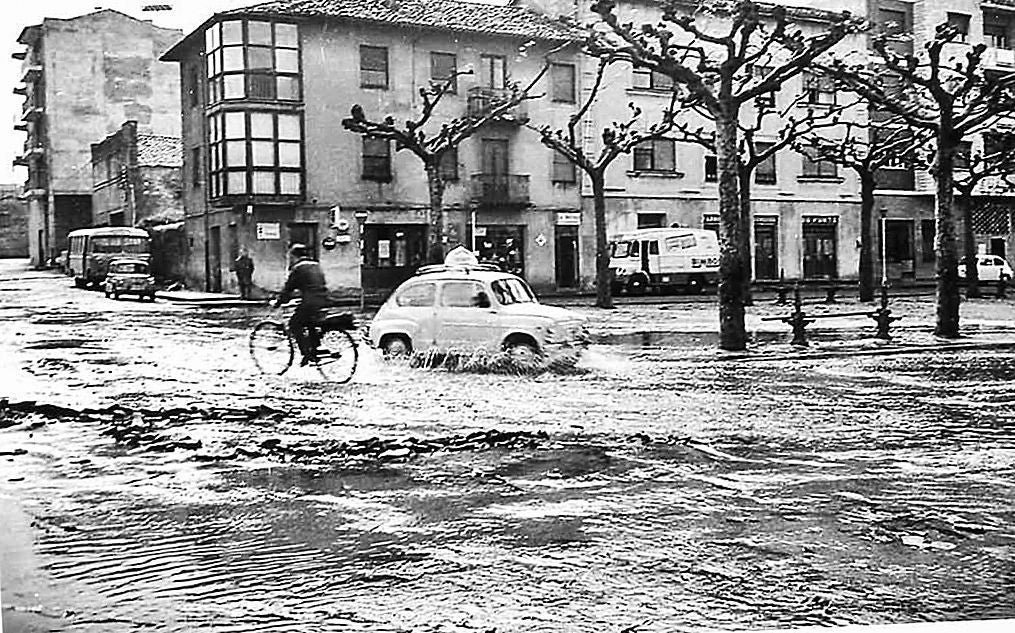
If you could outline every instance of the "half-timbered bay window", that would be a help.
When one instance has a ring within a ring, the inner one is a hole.
[[[297,101],[301,100],[300,77],[300,56],[298,28],[293,24],[253,20],[229,20],[210,26],[205,33],[206,66],[209,85],[209,102],[213,104],[226,100],[240,99],[282,101]]]
[[[302,125],[300,115],[295,113],[260,111],[226,111],[212,115],[209,119],[211,198],[229,195],[300,196],[303,191],[302,146]]]

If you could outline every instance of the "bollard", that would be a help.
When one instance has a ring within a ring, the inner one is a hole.
[[[888,291],[887,286],[883,284],[881,287],[881,299],[880,301],[881,307],[868,315],[877,322],[877,329],[876,338],[887,341],[891,339],[890,330],[890,324],[898,320],[902,317],[895,317],[891,316],[891,311],[888,305]]]
[[[838,290],[838,286],[833,285],[826,288],[826,295],[825,304],[832,304],[837,302],[835,294]]]
[[[788,302],[787,296],[788,292],[788,288],[780,282],[780,284],[777,289],[778,296],[775,302],[776,305],[786,305]]]
[[[782,319],[793,328],[793,337],[791,344],[795,346],[808,346],[805,330],[806,325],[814,322],[814,319],[810,319],[806,318],[806,314],[802,309],[802,305],[799,284],[794,285],[794,311],[790,317]]]
[[[1002,275],[999,278],[996,289],[996,298],[1001,299],[1005,299],[1008,282],[1008,278]]]

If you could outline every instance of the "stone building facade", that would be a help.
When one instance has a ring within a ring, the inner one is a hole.
[[[172,64],[158,62],[158,57],[183,35],[179,30],[161,28],[112,10],[102,10],[70,19],[45,18],[42,23],[24,27],[17,41],[26,47],[13,55],[23,63],[22,83],[14,91],[25,96],[21,120],[16,128],[27,133],[23,151],[15,162],[29,170],[23,193],[29,204],[30,261],[37,266],[48,264],[66,245],[66,235],[71,230],[88,226],[92,223],[92,192],[91,145],[118,129],[125,120],[137,121],[139,131],[179,137],[180,129],[178,69]]]
[[[419,112],[419,88],[446,77],[454,69],[473,68],[473,74],[460,77],[454,94],[445,95],[428,130],[433,134],[443,120],[466,115],[513,80],[525,83],[538,75],[546,52],[574,36],[570,29],[529,9],[434,0],[405,0],[377,18],[372,3],[306,3],[282,1],[214,15],[162,58],[179,63],[182,86],[186,227],[193,244],[187,277],[208,290],[236,290],[228,265],[245,246],[255,259],[255,285],[275,290],[285,281],[287,245],[306,242],[322,264],[332,289],[349,295],[386,293],[413,272],[425,254],[429,191],[421,161],[388,143],[366,140],[343,129],[341,122],[358,103],[369,117],[405,120]],[[582,213],[576,178],[553,178],[553,154],[522,126],[537,109],[541,121],[563,126],[578,90],[577,48],[556,55],[570,98],[533,100],[466,140],[446,166],[445,212],[450,246],[460,243],[523,274],[538,289],[587,286],[593,273],[591,227]],[[533,92],[550,95],[548,75]]]

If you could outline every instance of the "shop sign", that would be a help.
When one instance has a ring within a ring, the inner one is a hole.
[[[329,251],[334,249],[337,245],[337,241],[335,237],[330,236],[326,236],[321,242],[322,248]]]
[[[581,222],[581,212],[558,212],[556,222],[557,226],[578,226]]]
[[[281,239],[280,223],[259,223],[256,224],[256,239],[261,240],[276,240]]]
[[[538,246],[542,247],[546,245],[547,241],[547,239],[544,234],[540,233],[535,239],[535,242]]]
[[[377,259],[386,259],[390,257],[390,250],[391,240],[378,240],[377,245]]]
[[[477,237],[487,237],[487,227],[483,226],[477,226],[474,230],[474,235]]]

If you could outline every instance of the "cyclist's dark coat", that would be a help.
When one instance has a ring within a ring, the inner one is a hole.
[[[300,291],[302,299],[289,321],[289,326],[304,357],[313,355],[313,346],[307,337],[306,328],[313,320],[319,310],[329,305],[328,292],[323,272],[319,264],[315,261],[304,258],[294,263],[280,297],[280,302],[286,302],[296,290]]]

